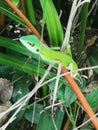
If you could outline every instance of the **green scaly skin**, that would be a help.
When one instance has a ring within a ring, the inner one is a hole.
[[[55,60],[55,63],[60,63],[62,66],[67,67],[71,64],[72,66],[72,70],[76,70],[78,69],[77,65],[73,59],[72,58],[72,57],[62,52],[56,51],[51,50],[51,49],[43,44],[42,43],[35,35],[29,35],[27,36],[22,36],[20,39],[21,43],[28,49],[32,52],[38,54],[45,60],[50,62],[54,62]]]

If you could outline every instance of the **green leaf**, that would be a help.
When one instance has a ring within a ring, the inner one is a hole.
[[[35,18],[33,5],[32,0],[25,0],[25,4],[27,13],[27,16],[30,21],[33,25],[36,25],[36,22]]]
[[[27,62],[23,60],[20,60],[17,58],[13,56],[9,55],[7,55],[0,53],[0,64],[2,64],[7,65],[16,69],[20,70],[29,74],[37,74],[37,71],[35,71],[39,68],[37,66],[29,63],[25,63]],[[44,72],[45,71],[41,68],[40,67],[39,74],[40,75],[42,75]]]
[[[98,89],[95,90],[87,95],[86,98],[93,110],[96,110],[98,107]]]
[[[98,51],[98,46],[93,46],[89,48],[88,51],[88,59],[90,63],[91,66],[95,66],[98,65],[98,55],[97,57]],[[97,74],[98,72],[98,67],[97,69],[93,69]]]
[[[65,91],[65,86],[63,86],[59,88],[57,92],[57,99],[62,100],[60,101],[65,101],[64,95]]]
[[[60,101],[65,101],[66,106],[68,107],[76,100],[76,96],[66,81],[65,84],[61,84],[61,82],[59,86],[58,85],[58,90],[56,95],[57,99],[62,100]],[[55,88],[55,83],[56,81],[55,80],[53,81],[49,84],[49,88],[52,90],[56,89]]]
[[[49,110],[44,110],[46,111],[41,114],[39,122],[37,126],[37,130],[55,130],[53,122],[51,116],[51,111]],[[64,112],[63,112],[59,110],[57,110],[54,114],[54,119],[57,129],[58,130],[60,130],[62,123],[63,118],[64,116]]]
[[[98,65],[98,58],[96,57],[91,56],[89,59],[90,61],[91,66],[95,66]],[[98,69],[92,69],[97,73],[98,73]]]
[[[34,106],[32,106],[28,109],[26,110],[25,115],[24,115],[27,120],[31,122],[31,123],[34,123],[37,124],[39,120],[40,116],[40,111],[41,111],[43,107],[44,106],[40,104],[36,104],[35,103],[35,108],[34,107]],[[34,121],[32,122],[32,121],[33,116],[32,118],[33,114],[34,109],[36,109],[35,110],[34,114]]]
[[[12,40],[8,38],[0,36],[0,46],[10,49],[17,52],[28,56],[32,55],[33,54],[20,43],[20,42]]]
[[[64,95],[66,106],[70,106],[74,101],[75,103],[75,101],[77,98],[73,91],[72,90],[68,85],[65,90],[65,94]]]
[[[49,35],[49,36],[51,43],[50,42],[51,46],[61,46],[63,39],[63,32],[59,18],[57,12],[53,3],[52,0],[40,0],[41,6],[42,6],[43,14],[43,20],[45,20],[47,27]]]
[[[31,75],[34,74],[38,74],[38,70],[37,72],[38,69],[37,64],[33,63],[35,64],[31,63],[27,63],[26,60],[21,59],[17,58],[14,56],[13,56],[6,54],[0,53],[0,63],[1,65],[5,65],[14,68],[12,69],[16,69],[22,72],[22,71],[27,73]],[[45,69],[43,67],[39,67],[39,76],[41,76],[45,73]],[[55,74],[51,72],[50,71],[49,77],[51,77],[55,76]],[[60,80],[63,82],[65,82],[65,80],[63,79]]]
[[[18,130],[18,128],[13,127],[10,127],[6,128],[6,130]]]
[[[81,21],[81,23],[80,30],[81,28],[80,33],[80,37],[78,45],[78,49],[76,50],[78,50],[77,59],[80,58],[82,52],[84,47],[84,40],[85,36],[86,24],[87,20],[88,16],[87,18],[88,12],[89,3],[85,3],[83,6],[82,11],[81,18],[82,16]]]
[[[1,12],[6,15],[10,18],[14,20],[19,23],[25,27],[27,27],[21,19],[13,12],[11,8],[9,8],[9,7],[4,1],[0,0],[0,12]]]
[[[29,86],[30,86],[32,82],[31,83],[32,79],[32,76],[26,74],[22,72],[18,72],[18,70],[13,76],[13,81],[17,80],[19,77],[22,77],[20,81],[19,79],[14,85],[13,93],[12,97],[12,101],[15,102],[25,95],[29,92]]]
[[[12,68],[8,66],[0,65],[0,77],[3,77],[9,79],[12,77],[11,72],[14,70]]]
[[[16,118],[7,128],[7,130],[14,130],[14,127],[16,127],[17,123],[21,123],[20,122],[23,118],[23,116],[25,112],[25,110],[21,110],[18,114],[17,112]],[[14,110],[12,113],[15,112]],[[18,128],[18,130],[19,130],[19,129]]]

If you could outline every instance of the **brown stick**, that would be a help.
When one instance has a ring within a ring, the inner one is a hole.
[[[66,122],[65,126],[64,126],[63,130],[68,130],[69,124],[70,124],[70,120],[68,119]]]
[[[5,15],[0,12],[0,26],[4,26],[5,24]]]
[[[71,88],[77,97],[79,101],[88,115],[91,119],[92,118],[91,120],[96,129],[97,130],[98,130],[98,119],[95,117],[93,116],[95,115],[87,101],[79,88],[75,81],[70,75],[69,73],[68,75],[66,75],[64,76],[68,82],[71,87]],[[62,73],[68,72],[66,68],[64,67],[62,67]]]

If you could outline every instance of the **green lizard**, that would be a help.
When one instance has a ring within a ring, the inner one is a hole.
[[[32,52],[40,55],[42,59],[43,59],[49,62],[59,63],[63,66],[68,68],[71,64],[71,69],[73,70],[77,70],[78,68],[77,64],[75,62],[72,58],[72,57],[67,54],[63,52],[55,51],[51,49],[47,46],[43,44],[42,43],[35,35],[30,35],[26,36],[23,36],[19,39],[24,46],[29,50]]]

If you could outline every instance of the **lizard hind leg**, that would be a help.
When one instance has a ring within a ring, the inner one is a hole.
[[[81,84],[81,77],[77,71],[78,70],[74,70],[73,68],[73,64],[71,62],[67,68],[70,72],[71,76]]]
[[[73,71],[73,65],[74,64],[70,63],[67,68],[69,70],[72,77],[75,77],[75,75]]]

